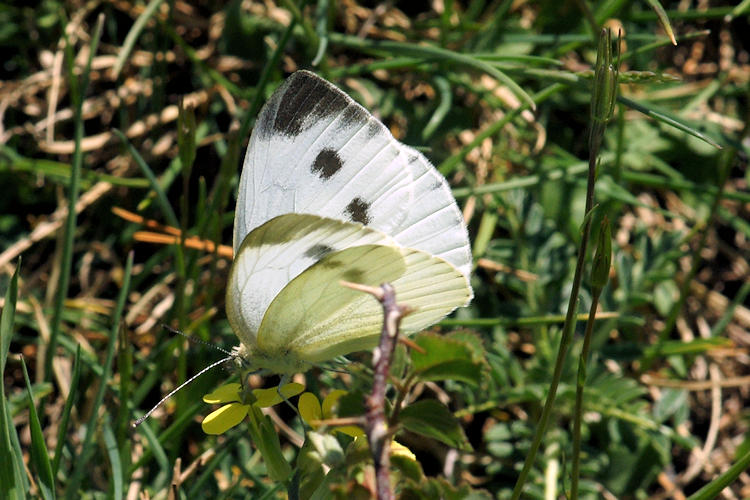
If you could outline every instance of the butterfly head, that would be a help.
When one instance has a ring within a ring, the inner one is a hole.
[[[265,350],[258,347],[250,348],[243,343],[233,349],[237,362],[239,368],[244,371],[260,372],[267,374],[290,375],[307,372],[312,366],[312,364],[300,358],[296,353],[289,349],[283,349]]]

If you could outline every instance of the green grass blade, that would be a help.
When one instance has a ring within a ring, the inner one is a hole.
[[[440,99],[438,104],[428,122],[422,132],[422,139],[427,140],[443,122],[445,118],[451,109],[453,104],[453,96],[449,81],[445,78],[437,75],[434,79],[434,83]]]
[[[73,248],[77,222],[76,205],[79,197],[81,173],[83,168],[83,152],[81,146],[84,134],[83,103],[88,84],[92,61],[97,49],[102,32],[104,17],[99,15],[91,41],[89,56],[79,81],[75,72],[73,49],[70,41],[66,40],[65,52],[68,66],[67,70],[70,89],[71,106],[75,111],[74,126],[74,141],[75,145],[71,167],[71,173],[68,197],[68,212],[64,227],[62,249],[60,264],[60,278],[56,292],[53,316],[50,328],[50,337],[46,352],[44,370],[44,376],[47,381],[52,377],[52,364],[55,354],[61,324],[65,298],[67,297],[73,262]]]
[[[0,498],[12,500],[16,499],[21,500],[26,499],[30,486],[26,477],[24,469],[23,453],[21,449],[17,434],[12,425],[12,417],[10,413],[10,406],[6,404],[4,399],[2,407],[3,412],[2,416],[3,434],[0,438],[4,441],[0,447],[0,451],[4,452],[3,457],[8,457],[4,464],[0,469],[4,469],[0,475]],[[7,440],[7,446],[4,444]]]
[[[45,499],[56,499],[55,491],[53,470],[51,466],[49,456],[39,418],[35,407],[31,384],[25,362],[21,357],[22,368],[28,396],[29,406],[29,424],[31,435],[31,449],[30,464],[37,473],[37,481],[41,495]]]
[[[73,362],[73,372],[70,387],[70,392],[63,408],[58,427],[57,443],[52,464],[52,470],[55,477],[58,472],[64,444],[68,429],[72,407],[78,396],[78,392],[81,370],[81,347],[79,343],[76,347],[76,353]]]
[[[164,472],[168,474],[171,472],[171,466],[165,450],[162,445],[162,440],[159,439],[146,421],[138,427],[138,431],[142,432],[149,444],[149,450],[152,454],[157,464],[162,470]],[[135,465],[139,466],[140,462]]]
[[[328,26],[329,0],[319,0],[316,7],[315,17],[316,17],[315,29],[318,39],[318,46],[316,54],[312,62],[312,66],[318,66],[323,59],[326,53],[328,45]]]
[[[656,120],[671,126],[692,136],[697,138],[718,149],[722,149],[721,145],[709,136],[699,131],[679,118],[672,115],[666,112],[657,110],[646,105],[624,97],[619,96],[618,101]]]
[[[4,298],[4,303],[0,320],[0,373],[4,373],[5,366],[7,361],[14,326],[18,287],[18,275],[21,263],[20,258],[17,266],[11,279]],[[4,384],[0,384],[0,391],[4,391]]]
[[[743,0],[738,4],[737,4],[733,10],[724,18],[727,23],[731,21],[732,19],[745,14],[750,10],[750,0]]]
[[[750,451],[744,455],[733,465],[725,472],[695,493],[688,498],[688,500],[709,500],[717,498],[723,489],[735,481],[741,474],[745,473],[750,465]]]
[[[5,393],[5,384],[0,382],[0,457],[4,457],[4,465],[0,467],[0,497],[11,499],[24,499],[28,487],[25,483],[24,468],[16,434],[10,413],[10,409]],[[19,262],[7,288],[2,313],[0,317],[0,376],[4,376],[7,358],[14,326],[18,286],[18,273],[20,269],[20,262]]]
[[[123,474],[123,468],[120,458],[118,444],[108,418],[106,418],[102,424],[102,433],[107,455],[109,458],[111,469],[110,481],[111,487],[112,498],[116,500],[123,498],[124,489]]]
[[[97,420],[104,397],[104,393],[108,389],[111,376],[111,370],[115,352],[115,348],[119,330],[121,326],[122,316],[129,290],[134,257],[131,251],[128,256],[124,272],[122,287],[118,296],[108,341],[106,355],[102,370],[99,387],[91,408],[91,416],[86,426],[86,432],[84,437],[80,454],[76,462],[72,477],[67,489],[66,498],[71,499],[76,497],[82,479],[94,450],[93,442],[97,426]]]
[[[331,42],[352,48],[369,52],[384,53],[388,55],[394,54],[418,57],[427,60],[436,60],[472,68],[486,73],[505,85],[531,109],[536,109],[535,100],[512,79],[494,66],[481,59],[465,54],[433,46],[379,40],[375,41],[337,33],[330,33]]]
[[[28,172],[54,178],[68,183],[73,169],[70,164],[42,158],[30,158],[22,156],[6,145],[1,145],[0,150],[0,171],[21,172]],[[142,178],[128,178],[91,171],[82,171],[81,176],[81,188],[87,189],[95,182],[104,181],[116,186],[136,188],[146,188],[150,185],[147,180]]]
[[[119,337],[118,357],[117,364],[119,375],[119,398],[124,403],[119,406],[115,419],[114,424],[116,442],[121,443],[120,456],[120,460],[123,470],[128,471],[131,461],[132,442],[131,435],[130,418],[132,410],[133,378],[133,352],[132,345],[129,340],[127,330],[121,329]],[[130,478],[129,474],[122,476],[127,483]],[[138,288],[133,286],[134,289]]]
[[[673,45],[677,45],[673,30],[667,14],[660,2],[657,0],[647,0],[647,2],[652,8],[656,14],[659,21]]]
[[[168,224],[176,228],[181,228],[177,217],[169,201],[165,192],[162,188],[156,176],[142,157],[132,145],[125,135],[118,129],[111,130],[122,142],[148,180],[157,197],[157,201]]]
[[[131,53],[136,42],[140,34],[146,25],[164,0],[151,0],[135,22],[126,36],[122,47],[119,52],[115,63],[113,67],[114,79],[117,79],[126,61]]]

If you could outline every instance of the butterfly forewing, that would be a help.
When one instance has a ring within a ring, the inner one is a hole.
[[[236,250],[247,233],[273,217],[286,213],[307,213],[361,223],[387,233],[399,226],[406,217],[412,202],[412,177],[399,144],[382,124],[349,97],[331,84],[309,72],[302,71],[294,74],[276,91],[260,113],[247,150],[241,178],[235,219],[234,246]]]
[[[421,153],[407,146],[401,145],[402,151],[405,156],[413,178],[413,201],[407,216],[397,229],[389,233],[402,246],[418,249],[442,258],[454,265],[466,276],[470,274],[472,262],[467,230],[460,210],[445,179],[429,162]]]

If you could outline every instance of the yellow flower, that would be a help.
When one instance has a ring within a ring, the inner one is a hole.
[[[240,423],[247,415],[252,404],[262,408],[272,406],[301,393],[304,389],[303,385],[296,383],[286,384],[278,388],[255,389],[251,392],[253,401],[249,404],[244,402],[240,383],[231,383],[220,387],[211,393],[203,397],[204,402],[211,404],[225,404],[223,406],[206,416],[201,424],[205,433],[214,435],[221,434]]]
[[[321,424],[312,422],[328,419],[335,418],[334,410],[340,398],[347,393],[343,390],[333,390],[324,399],[322,405],[314,394],[307,392],[300,395],[298,402],[298,407],[300,415],[309,425],[315,429],[319,428]],[[355,437],[365,434],[360,427],[355,426],[340,426],[332,428],[333,430]]]

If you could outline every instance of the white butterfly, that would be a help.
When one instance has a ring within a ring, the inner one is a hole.
[[[402,320],[402,333],[416,332],[435,323],[459,306],[466,306],[474,295],[468,280],[472,262],[467,232],[462,215],[446,181],[421,153],[396,141],[384,125],[338,88],[309,71],[298,71],[286,80],[262,109],[250,139],[242,170],[234,226],[234,257],[227,290],[227,316],[241,343],[237,353],[254,368],[284,375],[308,370],[313,364],[376,346],[383,321],[382,309],[374,297],[340,286],[341,279],[373,286],[389,281],[395,288],[398,301],[417,309]]]

